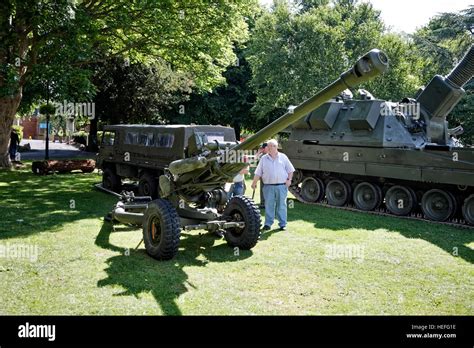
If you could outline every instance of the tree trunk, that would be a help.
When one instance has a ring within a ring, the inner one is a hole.
[[[0,97],[0,168],[11,168],[12,165],[10,160],[9,153],[9,148],[11,129],[13,124],[14,118],[20,103],[22,96],[21,90],[17,94],[9,96]]]
[[[241,127],[240,122],[234,122],[234,125],[233,126],[237,141],[240,141],[241,133]]]

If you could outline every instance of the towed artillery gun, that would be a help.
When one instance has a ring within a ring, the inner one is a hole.
[[[248,152],[257,148],[260,143],[281,131],[327,101],[349,88],[374,78],[386,70],[388,66],[388,57],[382,52],[375,48],[357,60],[354,66],[342,74],[338,79],[315,95],[294,108],[243,142],[229,141],[229,137],[219,140],[208,132],[215,134],[213,127],[224,128],[232,132],[232,128],[216,126],[194,126],[196,127],[209,127],[202,132],[197,128],[187,129],[185,147],[180,149],[182,157],[169,163],[158,177],[158,187],[159,198],[153,200],[148,196],[136,197],[132,194],[122,194],[118,203],[111,213],[112,219],[125,224],[142,225],[144,242],[147,253],[156,259],[165,260],[173,258],[178,250],[181,229],[188,230],[204,229],[213,232],[222,231],[229,246],[247,250],[255,246],[260,236],[260,213],[253,201],[249,198],[242,196],[236,196],[228,200],[224,187],[247,165],[245,157]],[[117,184],[117,178],[112,171],[122,168],[128,163],[118,163],[116,167],[107,166],[103,160],[98,160],[98,166],[104,170],[105,184],[110,183]],[[154,126],[162,129],[178,129],[185,126]],[[133,157],[135,153],[131,147],[128,155]],[[113,157],[114,150],[109,148],[110,153],[106,156]],[[123,137],[119,137],[114,143],[124,141]],[[184,143],[173,139],[178,146]],[[150,125],[149,132],[154,128]]]

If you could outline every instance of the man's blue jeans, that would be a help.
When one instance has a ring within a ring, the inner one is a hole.
[[[229,193],[229,198],[231,198],[234,196],[244,195],[245,190],[244,189],[244,183],[243,181],[241,182],[234,182]]]
[[[265,225],[271,227],[274,221],[276,211],[276,217],[279,222],[279,227],[284,227],[287,223],[287,205],[286,201],[288,192],[288,188],[284,185],[264,185],[263,190],[265,201]]]

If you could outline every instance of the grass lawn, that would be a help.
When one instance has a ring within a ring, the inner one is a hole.
[[[255,248],[238,254],[223,241],[199,231],[182,234],[180,252],[174,260],[159,262],[147,256],[142,245],[135,250],[141,239],[141,230],[103,222],[103,216],[114,206],[115,198],[92,188],[92,184],[101,180],[97,173],[38,176],[32,175],[29,165],[24,171],[0,172],[0,247],[9,248],[20,245],[38,248],[38,259],[0,257],[0,314],[129,314],[133,315],[150,314],[302,314],[374,314],[415,315],[474,314],[474,230],[465,230],[433,224],[304,205],[297,202],[289,212],[289,230],[285,232],[274,230],[265,233]]]

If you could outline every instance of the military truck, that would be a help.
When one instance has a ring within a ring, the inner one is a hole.
[[[130,179],[138,182],[138,192],[142,196],[158,197],[158,177],[163,174],[165,169],[171,162],[192,156],[202,144],[216,141],[222,144],[232,145],[236,144],[235,132],[232,128],[220,126],[173,125],[105,125],[97,161],[97,167],[103,170],[102,184],[104,188],[116,192],[121,192],[122,179]]]
[[[425,88],[421,89],[414,98],[406,98],[399,102],[392,102],[374,98],[368,91],[359,91],[359,100],[353,99],[348,92],[312,110],[303,118],[292,125],[288,141],[282,143],[282,148],[297,169],[290,191],[301,201],[307,203],[326,203],[333,206],[351,206],[363,211],[379,211],[384,204],[386,212],[399,216],[423,214],[426,219],[441,222],[463,222],[474,225],[474,147],[464,147],[456,138],[462,131],[462,127],[448,128],[446,117],[465,93],[462,86],[472,79],[474,68],[474,50],[472,46],[459,63],[447,76],[436,75]]]

